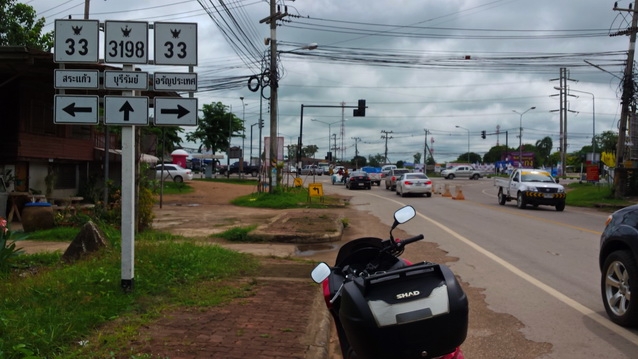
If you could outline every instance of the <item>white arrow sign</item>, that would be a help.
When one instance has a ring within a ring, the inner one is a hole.
[[[105,110],[105,124],[110,125],[148,125],[148,97],[134,96],[104,96]]]
[[[155,97],[154,102],[154,124],[157,125],[193,126],[197,126],[197,98],[177,98]]]
[[[68,95],[54,95],[54,123],[59,124],[98,124],[98,96]]]

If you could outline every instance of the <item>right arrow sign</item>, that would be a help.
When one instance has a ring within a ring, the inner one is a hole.
[[[197,126],[197,98],[178,98],[156,97],[154,100],[154,125],[189,126]]]

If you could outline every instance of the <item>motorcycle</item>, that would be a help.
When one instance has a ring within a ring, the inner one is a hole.
[[[406,206],[396,211],[388,240],[370,237],[358,238],[342,246],[338,253],[334,268],[322,262],[313,269],[311,278],[322,285],[324,299],[335,324],[342,354],[344,359],[425,359],[464,359],[460,346],[466,338],[468,325],[468,304],[467,297],[450,269],[445,265],[428,262],[412,263],[399,257],[406,246],[424,238],[423,234],[402,240],[393,238],[392,231],[400,224],[406,223],[415,216],[416,212],[412,206]]]

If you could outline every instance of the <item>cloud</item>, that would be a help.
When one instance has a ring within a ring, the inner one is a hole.
[[[439,161],[452,160],[467,151],[468,132],[455,126],[469,129],[471,151],[483,154],[498,142],[495,134],[481,140],[480,132],[499,133],[498,141],[504,145],[506,130],[509,145],[517,148],[520,116],[515,112],[537,107],[523,116],[523,143],[533,143],[549,135],[557,145],[559,138],[558,117],[557,80],[560,67],[568,67],[571,89],[593,93],[595,97],[596,132],[615,130],[619,111],[618,79],[609,73],[621,75],[628,41],[626,36],[608,37],[609,33],[628,27],[627,14],[613,10],[611,3],[592,0],[573,2],[504,0],[490,1],[466,0],[446,1],[317,0],[287,3],[289,14],[276,31],[280,51],[289,51],[309,43],[319,43],[319,49],[305,53],[280,54],[280,67],[284,74],[279,87],[279,129],[286,141],[295,143],[299,134],[300,105],[356,105],[358,99],[367,99],[368,110],[365,118],[354,118],[350,108],[310,108],[304,114],[304,145],[317,144],[321,159],[327,150],[328,126],[320,121],[331,123],[345,119],[343,133],[340,124],[330,125],[330,132],[342,136],[347,157],[354,156],[354,137],[361,138],[357,149],[364,156],[385,152],[381,131],[393,131],[387,144],[390,160],[411,160],[414,153],[423,151],[425,143],[434,139],[435,159]],[[225,25],[236,33],[222,33],[197,1],[141,0],[136,1],[109,0],[91,2],[91,19],[116,20],[198,22],[199,65],[196,69],[203,84],[220,77],[247,76],[259,72],[265,50],[264,38],[271,37],[268,25],[258,22],[269,15],[268,1],[233,1],[226,4],[238,23]],[[574,92],[569,99],[569,108],[579,113],[568,113],[568,134],[569,152],[590,144],[593,130],[592,95]],[[244,83],[236,87],[198,93],[200,104],[221,101],[241,110],[241,95],[245,98],[247,127],[259,120],[260,106],[259,94],[250,92]],[[35,0],[29,3],[52,24],[51,14],[63,19],[70,13],[79,18],[82,14],[84,1],[71,1],[65,5],[51,6],[49,0]],[[256,48],[253,54],[237,55],[237,48]],[[177,71],[173,68],[148,66],[147,71]],[[262,100],[262,110],[267,120],[268,101]],[[200,1],[219,6],[219,1]],[[585,60],[601,67],[604,71],[588,64]]]

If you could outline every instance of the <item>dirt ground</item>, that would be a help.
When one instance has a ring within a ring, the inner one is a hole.
[[[202,311],[189,309],[173,310],[162,318],[146,326],[138,336],[132,338],[128,350],[173,358],[310,358],[324,358],[309,349],[307,333],[317,313],[317,287],[310,282],[308,275],[312,264],[289,260],[293,257],[333,263],[338,247],[350,240],[364,236],[387,237],[389,228],[371,214],[349,206],[322,210],[310,209],[278,210],[238,207],[228,204],[231,199],[257,191],[255,187],[210,182],[192,181],[190,185],[195,189],[193,193],[163,196],[154,211],[155,215],[154,228],[214,242],[233,249],[260,255],[262,266],[259,278],[245,279],[257,283],[253,292],[226,305]],[[470,304],[469,330],[466,342],[462,346],[467,358],[512,358],[531,359],[551,352],[551,344],[531,342],[523,337],[521,323],[508,314],[496,313],[488,308],[481,290],[462,283]],[[327,224],[321,221],[327,217],[321,214],[334,214],[347,219],[348,225],[343,232],[341,241],[320,245],[309,251],[306,245],[286,244],[232,244],[220,239],[204,239],[211,235],[233,227],[267,223],[272,231],[316,231]],[[421,242],[429,251],[428,261],[442,263],[456,261],[432,243]],[[329,358],[340,358],[337,339],[333,333],[328,344]],[[295,299],[279,306],[272,298],[289,298],[292,294]],[[398,238],[409,236],[398,228],[394,233]],[[118,358],[129,358],[130,352],[118,354]],[[267,331],[267,325],[278,326]]]
[[[336,249],[349,240],[370,235],[386,238],[389,228],[371,214],[349,206],[342,208],[324,210],[286,210],[284,215],[278,210],[239,208],[228,203],[238,196],[253,193],[256,189],[250,186],[242,186],[194,181],[192,185],[195,189],[194,193],[183,195],[165,196],[162,209],[157,208],[156,215],[155,228],[166,228],[179,218],[180,228],[171,228],[172,232],[192,236],[196,234],[205,235],[225,230],[234,226],[263,223],[278,215],[287,218],[309,218],[309,211],[313,220],[298,222],[300,227],[292,230],[318,230],[308,226],[323,226],[318,213],[323,212],[337,213],[343,218],[347,218],[348,226],[343,232],[342,240],[332,244],[333,250],[316,251],[304,254],[303,258],[333,263],[336,255]],[[470,325],[467,339],[463,346],[466,357],[475,359],[488,358],[537,358],[551,351],[551,345],[547,343],[537,343],[526,340],[521,332],[522,326],[520,322],[508,314],[496,313],[487,308],[481,288],[472,288],[463,283],[470,305]],[[420,242],[429,248],[428,261],[442,263],[456,261],[432,243]],[[271,228],[276,231],[289,231],[291,222],[272,221]],[[333,333],[330,343],[330,358],[341,358],[338,354],[338,342]],[[263,262],[267,268],[264,272],[276,273],[281,271],[277,266],[277,260]],[[409,236],[398,228],[394,234],[398,237]],[[202,335],[212,329],[201,327]],[[292,253],[299,254],[299,246]],[[171,322],[179,326],[180,320]],[[244,314],[249,308],[243,307]],[[296,276],[288,272],[286,276]],[[184,326],[189,327],[188,322],[184,322]],[[243,247],[234,247],[241,251]]]

